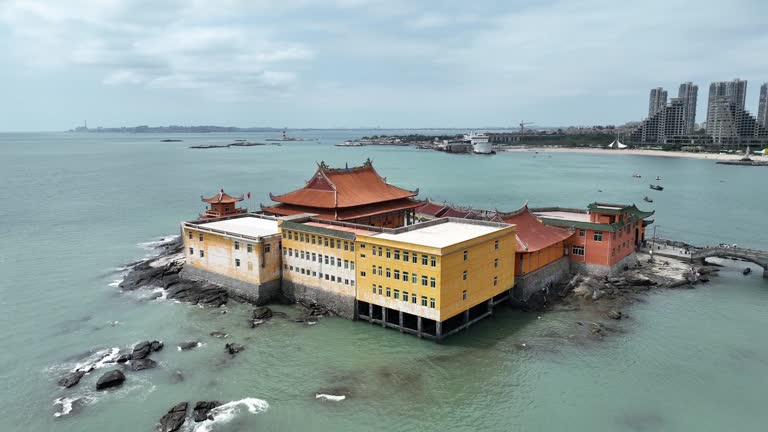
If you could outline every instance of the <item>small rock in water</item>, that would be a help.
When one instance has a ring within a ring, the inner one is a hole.
[[[212,409],[217,407],[222,404],[218,401],[198,401],[195,405],[193,409],[194,413],[193,418],[195,422],[201,422],[207,420],[214,420],[210,412]]]
[[[157,366],[157,363],[153,360],[148,358],[144,358],[146,359],[132,360],[128,363],[130,370],[136,371],[153,368]]]
[[[152,352],[156,352],[162,350],[164,346],[163,342],[155,340],[150,343],[150,347]]]
[[[182,372],[180,371],[175,371],[171,376],[169,380],[171,384],[176,384],[184,381],[184,376]]]
[[[85,372],[79,370],[74,372],[70,373],[59,379],[58,385],[65,388],[69,388],[74,386],[78,384],[81,379],[85,374]]]
[[[225,348],[230,355],[232,355],[236,354],[240,352],[244,349],[244,346],[240,344],[234,343],[226,343]]]
[[[143,359],[149,356],[152,350],[151,342],[147,341],[143,341],[134,346],[130,357],[134,360]]]
[[[263,320],[271,318],[273,315],[273,313],[271,309],[267,307],[258,307],[253,310],[253,312],[252,316],[253,320]]]
[[[622,318],[622,312],[614,310],[610,310],[607,312],[607,316],[612,319],[619,320]]]
[[[179,431],[183,424],[184,424],[188,407],[188,402],[182,402],[171,408],[165,415],[160,418],[158,432],[175,432]]]
[[[108,372],[101,376],[97,382],[96,387],[97,390],[101,390],[113,387],[122,385],[125,380],[125,375],[121,371],[117,370],[113,370]]]
[[[124,363],[128,362],[132,358],[131,354],[127,353],[129,354],[121,354],[116,360],[117,363]]]
[[[228,337],[228,334],[220,331],[214,331],[210,333],[210,336],[220,338],[224,338]]]
[[[178,346],[179,350],[185,351],[186,350],[190,350],[195,348],[199,346],[199,342],[197,341],[192,341],[188,342],[184,342],[179,344]]]

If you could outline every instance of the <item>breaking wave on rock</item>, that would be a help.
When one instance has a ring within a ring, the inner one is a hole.
[[[237,417],[241,412],[244,407],[250,414],[258,414],[265,411],[269,408],[269,404],[265,401],[257,398],[245,398],[240,400],[228,402],[211,410],[210,413],[214,419],[212,420],[206,420],[202,422],[194,428],[193,432],[211,432],[216,425],[228,423]]]
[[[318,399],[326,401],[331,401],[335,402],[342,401],[346,399],[346,395],[340,395],[320,394],[316,394],[316,399]]]

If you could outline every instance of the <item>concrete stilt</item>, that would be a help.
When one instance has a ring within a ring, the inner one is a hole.
[[[420,339],[422,336],[422,328],[423,330],[422,318],[423,317],[419,316],[417,318],[417,335]]]
[[[768,278],[768,268],[765,268],[763,272],[763,278]]]
[[[382,307],[382,326],[386,328],[387,318],[388,313],[387,315],[388,308],[384,307]]]
[[[370,324],[374,323],[372,322],[373,318],[372,319],[373,304],[371,303],[369,303],[368,320]]]
[[[403,333],[403,312],[401,311],[399,311],[399,328],[401,333]]]
[[[442,339],[442,322],[440,321],[436,321],[436,326],[435,335],[438,340],[441,339]]]
[[[487,303],[488,309],[489,316],[490,315],[492,315],[493,311],[493,298],[489,299]]]
[[[469,309],[468,309],[464,311],[464,325],[468,325],[467,324],[469,321]]]

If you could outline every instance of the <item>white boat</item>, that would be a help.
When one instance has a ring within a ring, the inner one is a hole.
[[[489,138],[486,134],[482,133],[471,133],[464,136],[465,141],[469,141],[473,148],[473,153],[478,154],[494,154],[491,143],[489,142]]]

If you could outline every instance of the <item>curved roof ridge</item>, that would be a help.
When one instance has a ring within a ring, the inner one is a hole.
[[[205,198],[204,196],[201,196],[201,201],[211,204],[216,203],[232,203],[242,201],[244,200],[244,196],[242,195],[239,197],[234,197],[225,193],[224,189],[220,189],[220,192],[213,196],[209,198]]]

